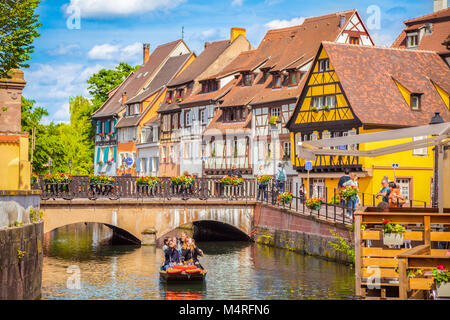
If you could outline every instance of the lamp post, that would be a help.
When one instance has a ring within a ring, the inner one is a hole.
[[[206,146],[207,144],[205,140],[202,140],[201,144],[202,152],[202,168],[201,172],[202,172],[201,176],[202,178],[204,174],[205,158],[205,154]]]
[[[439,194],[440,190],[439,185],[439,169],[443,170],[441,165],[440,167],[439,161],[441,149],[441,146],[437,144],[434,148],[434,163],[433,186],[433,192],[432,207],[438,207],[439,202],[443,202],[438,200],[440,199]],[[440,115],[439,112],[435,112],[435,114],[431,119],[429,123],[431,125],[444,123],[444,121]]]
[[[276,182],[276,160],[275,155],[276,145],[275,147],[276,142],[277,134],[279,130],[278,125],[281,121],[277,116],[274,122],[271,121],[270,125],[271,137],[272,135],[271,151],[273,154],[273,167],[274,171],[273,175],[272,194],[272,200],[273,204],[275,200],[275,196],[273,192],[273,187]]]
[[[69,170],[70,175],[71,173],[72,161],[70,158],[68,162]]]

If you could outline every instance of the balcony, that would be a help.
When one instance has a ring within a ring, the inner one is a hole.
[[[229,170],[231,169],[234,164],[241,174],[252,174],[252,169],[249,163],[248,157],[242,156],[238,156],[236,157],[230,157],[226,158],[220,157],[209,157],[204,163],[204,170],[207,175],[227,175]]]
[[[117,144],[117,133],[112,133],[110,134],[96,134],[95,137],[95,145],[100,146],[106,145],[110,145]]]
[[[354,156],[317,156],[315,161],[313,161],[311,173],[332,172],[342,172],[346,169],[348,169],[355,172],[362,171],[362,165],[358,157]],[[301,173],[306,173],[307,171],[305,167],[305,160],[297,157],[293,169]]]

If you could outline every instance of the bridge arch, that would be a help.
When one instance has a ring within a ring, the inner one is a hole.
[[[156,200],[144,202],[132,199],[116,201],[105,200],[99,201],[82,200],[76,201],[52,200],[40,202],[44,213],[44,233],[66,225],[85,222],[102,223],[125,230],[136,238],[142,241],[144,231],[151,229],[156,230],[155,239],[161,238],[165,234],[185,224],[203,221],[212,221],[229,225],[247,235],[252,231],[255,203],[240,201],[229,202],[223,201],[181,201],[177,200],[167,201],[160,201]]]

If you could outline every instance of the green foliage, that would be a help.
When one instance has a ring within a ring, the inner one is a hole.
[[[108,96],[108,92],[110,91],[122,83],[128,76],[132,72],[137,70],[139,66],[132,67],[126,63],[121,62],[116,68],[111,70],[103,69],[89,78],[87,81],[90,85],[88,88],[90,93],[93,97],[93,104],[98,108],[107,100]]]
[[[27,252],[26,251],[18,250],[17,251],[17,256],[18,260],[20,260],[24,257]]]
[[[23,222],[14,221],[14,223],[12,223],[8,226],[11,227],[18,227],[23,226]]]
[[[35,208],[30,208],[30,214],[29,212],[31,222],[37,222],[41,220],[43,216],[43,212],[41,209],[40,211],[33,209]]]
[[[354,263],[355,259],[355,253],[354,249],[351,245],[347,243],[345,239],[340,236],[337,232],[334,232],[331,228],[330,231],[331,235],[332,234],[335,239],[335,241],[329,241],[328,243],[332,246],[335,251],[341,252],[345,254],[350,257],[352,262]]]
[[[384,220],[383,223],[383,234],[392,233],[402,234],[406,232],[406,229],[402,225],[396,224],[395,225],[391,224],[388,220]]]
[[[444,266],[445,265],[438,265],[437,267],[432,270],[434,282],[437,284],[446,283],[450,281],[450,271],[446,270]]]
[[[0,77],[8,77],[7,73],[12,69],[21,67],[26,68],[30,66],[24,62],[30,60],[30,54],[34,52],[34,47],[32,44],[35,38],[39,36],[37,29],[41,25],[38,21],[39,16],[35,14],[35,10],[39,4],[40,0],[2,0],[0,3]]]

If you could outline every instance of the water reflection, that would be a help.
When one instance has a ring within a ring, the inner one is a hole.
[[[346,299],[354,297],[354,281],[353,270],[346,266],[298,254],[288,251],[245,242],[212,242],[198,243],[206,255],[200,261],[208,269],[207,282],[201,283],[167,284],[160,282],[158,269],[163,261],[163,253],[161,249],[153,247],[119,246],[100,245],[103,239],[108,238],[107,230],[95,230],[97,239],[93,242],[94,225],[89,224],[78,228],[62,228],[46,236],[42,295],[44,299],[163,299],[174,300],[179,299],[188,300],[211,299]],[[80,277],[81,289],[68,289],[66,285],[67,280],[71,275],[66,272],[70,265],[77,265],[81,271]]]

